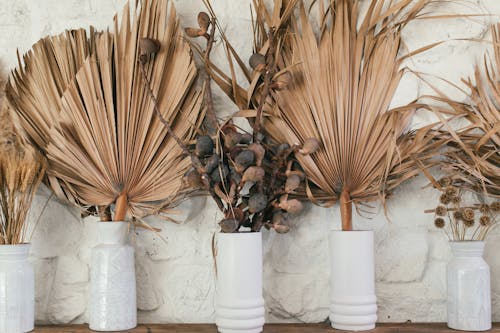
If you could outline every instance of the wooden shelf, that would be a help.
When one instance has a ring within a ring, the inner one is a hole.
[[[126,332],[141,333],[217,333],[215,325],[211,324],[142,324],[136,328]],[[378,324],[376,329],[364,332],[371,333],[425,333],[464,332],[462,331],[456,331],[448,329],[444,323],[437,323],[435,324]],[[267,324],[264,329],[264,333],[324,333],[341,332],[335,331],[327,324]],[[37,326],[33,332],[40,333],[72,333],[93,332],[85,325],[67,325],[65,326]],[[487,332],[500,333],[500,323],[493,324],[493,329]]]

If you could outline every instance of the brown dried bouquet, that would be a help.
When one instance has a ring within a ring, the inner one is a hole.
[[[425,212],[435,214],[434,223],[436,228],[443,229],[450,241],[478,240],[483,241],[489,232],[498,222],[498,216],[500,212],[500,201],[494,201],[489,204],[485,203],[468,204],[464,198],[469,191],[464,190],[464,182],[458,178],[444,177],[438,181],[438,188],[441,193],[439,200],[439,205],[434,209]]]
[[[46,167],[46,160],[39,152],[21,138],[18,134],[12,122],[9,107],[5,105],[0,111],[0,245],[10,244],[11,245],[21,244],[28,241],[27,228],[26,220],[33,199],[37,189],[45,173]]]
[[[237,127],[231,118],[219,123],[213,108],[210,81],[212,77],[210,54],[214,40],[217,25],[215,16],[208,2],[206,3],[211,15],[201,11],[198,16],[199,28],[186,28],[186,34],[193,38],[201,37],[206,39],[207,45],[205,50],[198,49],[204,60],[208,74],[205,83],[204,103],[206,110],[204,125],[205,134],[199,135],[193,147],[188,146],[177,140],[186,155],[191,156],[192,168],[185,174],[185,181],[191,187],[208,191],[225,216],[219,223],[222,232],[259,231],[264,227],[280,233],[288,232],[289,228],[286,224],[287,216],[301,211],[303,207],[302,202],[293,197],[296,191],[303,183],[305,176],[295,159],[295,154],[307,155],[315,152],[320,147],[316,139],[310,139],[300,145],[280,144],[265,136],[260,126],[266,100],[274,89],[285,89],[284,84],[277,79],[277,66],[274,52],[276,46],[272,42],[266,55],[255,55],[251,57],[250,64],[253,68],[256,76],[265,86],[261,99],[254,110],[236,113],[235,116],[245,116],[249,114],[256,119],[251,122],[253,133],[248,133]],[[167,120],[161,117],[168,131],[171,132],[171,126]],[[222,39],[226,42],[223,33],[220,29]],[[270,39],[275,31],[269,31]],[[232,48],[227,43],[225,47]]]

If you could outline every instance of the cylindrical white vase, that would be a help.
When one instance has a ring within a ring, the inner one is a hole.
[[[220,333],[258,333],[262,332],[265,320],[264,315],[265,311],[262,290],[263,261],[262,256],[262,236],[260,232],[249,232],[245,233],[221,233],[217,235],[216,258],[217,275],[216,296],[216,324]]]
[[[447,267],[447,288],[448,300],[447,304],[448,326],[453,329],[469,331],[483,331],[491,329],[491,311],[490,272],[488,264],[483,259],[484,242],[480,241],[457,241],[450,244],[453,256]]]
[[[131,329],[137,326],[136,285],[134,251],[133,247],[127,244],[128,223],[124,222],[97,222],[99,233],[99,244],[92,249],[90,269],[91,273],[89,303],[89,328],[97,331],[117,331]]]
[[[374,261],[374,238],[373,231],[331,231],[330,236],[331,270],[331,296],[330,319],[332,327],[339,330],[360,331],[374,329],[377,318],[377,310],[375,290]]]
[[[28,332],[34,329],[34,271],[32,266],[28,259],[30,244],[21,244],[17,245],[0,245],[0,333],[21,333]]]

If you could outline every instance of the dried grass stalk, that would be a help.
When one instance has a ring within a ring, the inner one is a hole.
[[[0,111],[0,188],[0,245],[9,244],[20,244],[27,241],[26,237],[27,225],[26,220],[33,198],[40,183],[44,175],[47,163],[44,157],[30,145],[22,140],[16,131],[12,123],[9,108],[5,105]]]
[[[170,121],[177,136],[186,141],[193,139],[203,117],[201,92],[195,90],[193,84],[197,74],[189,45],[184,39],[175,10],[170,1],[154,0],[144,0],[131,11],[128,4],[124,8],[120,22],[116,16],[114,22],[114,34],[107,32],[95,36],[95,49],[83,62],[75,77],[62,94],[57,122],[45,133],[46,151],[50,164],[49,174],[60,184],[66,198],[82,206],[93,205],[105,206],[116,202],[114,221],[123,219],[126,212],[134,218],[166,211],[182,198],[181,178],[190,165],[189,159],[182,155],[182,151],[167,133],[154,113],[154,104],[148,93],[141,76],[139,61],[140,54],[139,39],[147,37],[161,42],[161,49],[147,65],[146,69],[162,115]],[[30,108],[26,117],[34,124],[39,112],[52,112],[44,109],[37,111]]]

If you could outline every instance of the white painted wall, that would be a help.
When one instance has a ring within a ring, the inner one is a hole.
[[[379,300],[379,321],[446,321],[445,265],[451,255],[444,235],[433,228],[431,216],[423,214],[423,210],[436,204],[436,192],[422,188],[426,182],[420,178],[397,190],[389,204],[390,220],[388,224],[381,211],[370,220],[358,218],[356,222],[359,228],[373,228],[376,232],[377,292]],[[161,236],[145,231],[137,231],[134,236],[137,255],[139,321],[144,322],[213,322],[214,275],[210,244],[219,216],[212,202],[201,198],[185,204],[186,215],[179,217],[184,223],[177,225],[150,219],[152,225],[162,228]],[[339,227],[339,215],[336,208],[310,207],[293,221],[292,231],[284,236],[264,231],[265,275],[264,284],[268,321],[317,322],[326,320],[328,313],[329,276],[327,230]],[[37,219],[43,208],[47,204],[34,233],[31,257],[37,271],[36,318],[41,323],[85,322],[89,274],[88,267],[90,249],[95,243],[95,222],[81,221],[76,211],[49,197],[51,192],[44,188],[39,191],[32,213],[32,222]],[[125,0],[0,0],[0,59],[9,67],[15,66],[17,49],[24,52],[43,35],[61,33],[64,29],[92,25],[102,29],[109,24],[115,12],[120,9]],[[410,51],[433,41],[467,38],[489,38],[486,27],[488,23],[500,20],[500,0],[464,0],[444,3],[435,8],[436,13],[484,13],[492,16],[414,22],[405,31],[403,40]],[[484,54],[487,44],[463,41],[450,41],[413,59],[407,64],[414,69],[459,83],[461,77],[471,75],[473,63]],[[250,0],[215,0],[214,6],[221,22],[237,49],[243,53],[250,54],[251,40],[249,8]],[[500,227],[489,236],[485,257],[491,267],[493,308],[493,319],[500,322]],[[432,91],[409,74],[403,81],[394,101],[394,105]],[[201,0],[175,0],[183,25],[194,24],[197,12],[202,8]],[[220,94],[216,99],[218,110],[224,114],[234,110]],[[430,76],[441,89],[458,98],[464,97]],[[216,61],[224,59],[223,50],[217,47],[212,55]],[[422,115],[417,117],[415,124],[427,123],[432,117]]]

